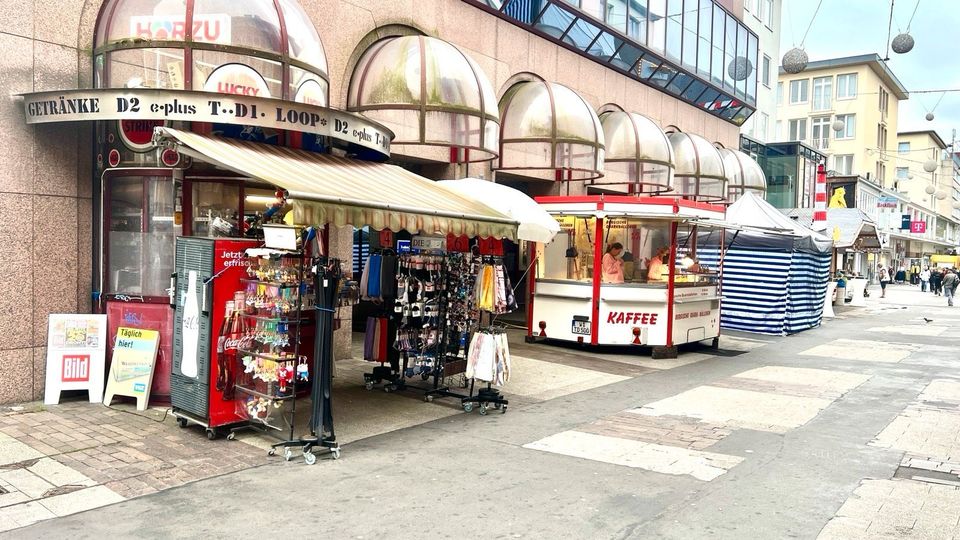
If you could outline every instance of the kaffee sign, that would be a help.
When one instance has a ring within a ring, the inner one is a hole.
[[[229,95],[198,91],[151,89],[92,89],[22,94],[27,124],[62,122],[108,120],[152,120],[220,123],[297,131],[328,137],[376,151],[388,157],[393,133],[385,127],[358,115],[306,103],[298,103],[246,95]]]

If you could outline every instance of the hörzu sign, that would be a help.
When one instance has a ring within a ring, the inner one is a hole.
[[[90,89],[22,94],[27,125],[60,122],[111,120],[153,120],[221,123],[305,132],[332,138],[376,151],[388,156],[393,133],[388,129],[359,115],[314,105],[246,95],[234,95],[197,91],[150,89]]]

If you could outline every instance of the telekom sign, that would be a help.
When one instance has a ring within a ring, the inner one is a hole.
[[[915,233],[922,234],[926,233],[926,221],[911,221],[910,225],[910,229],[911,233]]]

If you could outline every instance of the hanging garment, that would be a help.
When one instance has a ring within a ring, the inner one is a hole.
[[[370,261],[371,257],[368,257],[365,263],[361,274],[360,285],[360,292],[362,300],[370,300],[368,290],[370,267]]]
[[[506,312],[510,312],[514,311],[518,309],[518,304],[515,295],[514,289],[510,280],[509,273],[505,273],[504,279],[504,283],[506,291]]]
[[[376,318],[372,317],[367,317],[366,328],[364,338],[364,359],[370,361],[374,361],[376,338]]]
[[[494,312],[500,314],[505,313],[507,306],[504,269],[502,265],[497,265],[495,268],[495,287],[494,285],[495,295]]]
[[[381,255],[381,273],[380,284],[381,282],[380,296],[384,298],[395,298],[397,295],[397,266],[398,260],[395,254],[389,253],[385,253]]]
[[[493,266],[489,265],[484,265],[481,270],[480,284],[478,300],[478,307],[482,310],[494,312],[496,297],[496,293],[495,272]]]
[[[370,256],[367,265],[369,269],[368,284],[368,296],[372,299],[381,299],[381,271],[382,257],[378,253]]]

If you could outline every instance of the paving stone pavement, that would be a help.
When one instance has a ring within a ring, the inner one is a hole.
[[[112,408],[93,406],[85,402],[66,402],[58,406],[0,415],[0,486],[6,493],[0,495],[0,530],[6,530],[147,494],[202,479],[265,464],[266,459],[262,450],[244,444],[216,441],[216,452],[211,452],[211,443],[195,431],[178,429],[173,417],[156,410],[139,413],[131,408]]]

